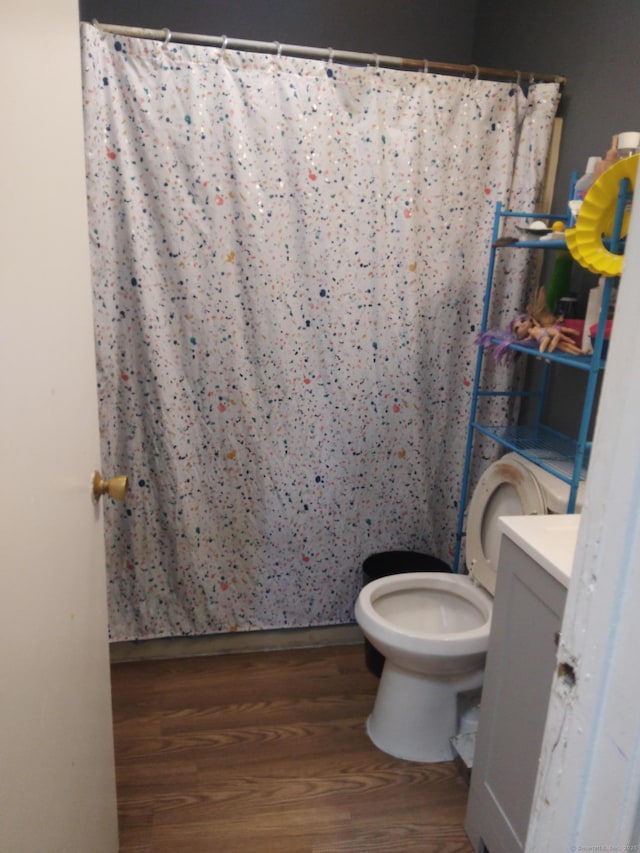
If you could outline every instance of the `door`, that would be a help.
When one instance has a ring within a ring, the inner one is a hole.
[[[0,444],[2,484],[0,518],[0,849],[9,853],[113,853],[118,847],[109,677],[103,532],[100,507],[91,498],[91,477],[99,462],[96,386],[84,178],[80,57],[76,0],[4,0],[2,17],[3,45],[0,55],[0,156]]]

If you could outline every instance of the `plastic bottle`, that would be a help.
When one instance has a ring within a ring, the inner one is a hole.
[[[554,314],[557,310],[559,301],[569,293],[571,276],[573,264],[573,258],[569,251],[559,251],[556,255],[548,287],[546,289],[546,303],[549,310]]]
[[[571,227],[574,226],[581,206],[588,191],[594,182],[595,178],[595,169],[600,160],[597,156],[591,156],[588,160],[585,172],[577,181],[574,188],[573,196],[569,204],[571,215]]]
[[[617,149],[618,157],[621,159],[631,156],[640,152],[640,132],[626,132],[618,134],[617,142]]]

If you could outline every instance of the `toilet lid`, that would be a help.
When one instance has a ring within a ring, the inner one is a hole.
[[[482,475],[474,491],[468,510],[466,538],[466,560],[469,573],[486,589],[494,595],[500,535],[497,526],[497,519],[501,516],[546,514],[546,507],[543,494],[533,473],[514,458],[505,458],[493,463]]]

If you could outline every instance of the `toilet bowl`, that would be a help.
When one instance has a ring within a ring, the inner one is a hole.
[[[467,576],[444,573],[409,573],[378,579],[364,587],[356,603],[356,618],[364,634],[385,657],[385,661],[373,710],[367,722],[367,731],[373,743],[385,752],[397,757],[424,762],[444,761],[452,757],[450,739],[457,730],[457,695],[481,687],[489,633],[492,605],[491,597]]]
[[[487,468],[474,491],[467,514],[466,555],[468,575],[433,572],[396,574],[378,579],[363,587],[356,602],[355,615],[365,638],[386,657],[373,710],[367,721],[367,732],[373,743],[383,751],[396,757],[419,762],[437,762],[453,758],[451,739],[458,730],[458,706],[461,695],[481,687],[491,624],[492,598],[495,588],[499,540],[497,518],[504,515],[545,514],[549,512],[565,512],[570,488],[563,481],[516,454],[510,452]],[[576,508],[580,508],[582,495],[579,490]]]

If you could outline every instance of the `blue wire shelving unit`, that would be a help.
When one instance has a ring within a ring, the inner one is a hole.
[[[613,289],[619,278],[606,278],[597,330],[591,355],[573,355],[559,352],[541,354],[537,349],[518,343],[511,344],[510,349],[542,360],[543,365],[538,389],[533,391],[517,391],[482,388],[483,364],[486,354],[482,346],[478,347],[465,452],[462,484],[459,504],[453,567],[454,572],[464,571],[460,559],[465,533],[465,520],[469,495],[469,481],[475,433],[479,433],[489,437],[507,450],[514,451],[557,477],[569,485],[567,513],[575,513],[578,488],[581,481],[586,479],[591,446],[588,436],[595,404],[598,379],[606,364],[603,354],[607,316]],[[577,438],[571,438],[542,423],[544,401],[547,393],[550,369],[560,364],[585,372],[587,379],[584,402]],[[499,201],[495,209],[490,256],[483,305],[481,332],[486,333],[491,304],[497,253],[526,249],[542,251],[566,250],[566,242],[562,240],[524,240],[496,245],[506,220],[512,218],[537,219],[569,222],[570,213],[560,215],[517,212],[506,210]],[[486,397],[532,397],[536,400],[533,425],[480,424],[477,419],[478,404],[481,398]],[[605,243],[611,252],[620,253],[623,216],[631,197],[629,180],[620,181],[612,238]],[[572,179],[571,193],[576,179],[575,174]]]

